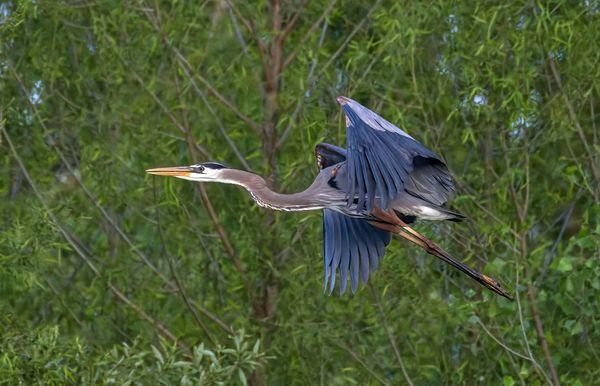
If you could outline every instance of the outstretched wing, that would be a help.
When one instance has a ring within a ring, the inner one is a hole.
[[[348,206],[357,203],[359,208],[365,207],[368,212],[372,211],[376,197],[380,200],[378,204],[383,210],[387,209],[389,203],[403,190],[411,172],[418,166],[414,162],[417,157],[423,160],[430,160],[435,163],[439,174],[426,188],[439,198],[436,189],[446,189],[451,178],[445,166],[439,156],[418,142],[406,133],[377,114],[349,98],[339,96],[338,101],[342,106],[347,118],[347,154],[348,176]]]
[[[380,259],[384,256],[385,248],[389,243],[391,237],[389,232],[373,227],[364,219],[348,217],[344,214],[325,208],[323,225],[324,231],[324,267],[325,271],[324,286],[325,291],[328,285],[330,295],[335,286],[336,272],[339,270],[341,280],[339,286],[341,294],[346,291],[348,272],[350,277],[351,291],[355,292],[358,286],[359,278],[363,283],[367,282],[370,273],[378,267]]]

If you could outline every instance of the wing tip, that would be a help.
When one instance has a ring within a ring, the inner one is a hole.
[[[324,294],[331,296],[335,288],[337,274],[339,274],[338,287],[340,296],[344,294],[348,288],[353,295],[361,286],[367,284],[371,273],[379,268],[379,263],[385,253],[385,249],[391,238],[390,233],[373,226],[366,219],[354,218],[326,209],[326,232],[333,232],[340,231],[342,238],[335,241],[342,248],[324,248],[325,253]],[[333,238],[325,237],[327,243],[334,242]],[[327,226],[338,227],[333,229],[328,229]],[[329,253],[335,255],[330,257]]]

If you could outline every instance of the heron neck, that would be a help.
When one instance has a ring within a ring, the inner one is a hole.
[[[290,194],[279,193],[272,190],[268,187],[266,181],[260,175],[240,170],[230,169],[222,171],[223,182],[233,183],[244,187],[250,194],[256,203],[263,207],[275,210],[292,211],[302,211],[323,209],[330,203],[324,194],[320,194],[317,182],[318,178],[305,190],[301,192]]]

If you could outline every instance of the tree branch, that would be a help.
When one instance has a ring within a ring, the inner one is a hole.
[[[108,213],[100,204],[98,199],[93,194],[86,186],[74,170],[60,149],[54,144],[51,145],[65,166],[69,171],[90,201],[94,204],[108,223],[119,235],[148,267],[172,290],[178,290],[177,284],[171,281],[151,263],[148,257],[144,252],[139,249]],[[230,334],[233,330],[208,310],[201,306],[194,304],[198,309],[210,319],[217,324]],[[47,128],[42,120],[37,107],[29,102],[38,121],[43,128],[47,131]],[[9,66],[13,74],[23,91],[26,92],[21,79],[11,66]],[[76,243],[76,241],[69,233],[69,240]],[[87,254],[86,250],[77,244],[83,253]],[[237,266],[239,269],[239,261]],[[188,145],[191,146],[189,142],[188,140]],[[232,246],[228,243],[230,248]]]
[[[199,316],[188,297],[184,286],[176,270],[174,260],[168,250],[166,241],[161,224],[160,212],[157,204],[155,208],[155,214],[157,229],[163,249],[167,258],[170,270],[177,287],[177,289],[184,302],[197,324],[214,345],[216,342],[214,338]],[[153,180],[153,194],[155,205],[158,201],[156,191],[155,178]],[[225,328],[225,332],[231,333],[231,328]],[[219,325],[221,326],[225,324],[220,321]]]
[[[302,95],[300,95],[295,108],[282,135],[279,138],[276,144],[276,148],[280,148],[284,143],[291,132],[293,124],[296,119],[298,114],[302,107],[304,99]],[[326,21],[323,25],[322,31],[317,47],[317,51],[316,55],[311,64],[311,67],[305,83],[307,85],[307,89],[302,93],[303,95],[310,90],[313,84],[313,79],[314,71],[317,65],[318,61],[318,49],[322,46],[328,25]]]
[[[300,8],[294,15],[290,21],[288,21],[278,37],[282,43],[283,42],[284,42],[294,28],[306,6],[308,4],[308,0],[303,0],[300,6]]]
[[[2,114],[0,111],[0,129],[6,140],[13,156],[19,165],[36,198],[39,200],[48,216],[79,257],[83,260],[97,277],[104,278],[100,271],[81,247],[71,238],[70,234],[51,210],[27,170],[15,148],[10,137],[4,127]],[[148,314],[138,305],[132,301],[108,280],[106,284],[113,294],[122,302],[128,306],[143,319],[156,328],[161,335],[180,346],[189,350],[163,323],[154,319]]]
[[[211,105],[203,93],[201,93],[200,96],[203,101],[215,120],[217,121],[217,126],[220,132],[229,146],[244,168],[248,171],[252,171],[251,167],[250,167],[245,158],[241,153],[234,142],[225,130],[224,125],[221,119]],[[185,106],[183,94],[180,86],[177,74],[175,76],[175,84],[181,106]]]
[[[534,288],[531,284],[527,284],[527,295],[530,305],[530,309],[539,343],[544,353],[546,362],[550,371],[552,379],[552,384],[556,386],[560,385],[559,377],[553,362],[547,340],[546,340],[542,323],[535,301],[535,292]],[[529,272],[526,267],[526,278],[529,278],[528,282],[531,283]]]
[[[194,76],[192,76],[192,67],[185,57],[182,54],[169,40],[162,30],[157,20],[153,18],[147,10],[143,11],[149,21],[161,38],[166,47],[172,51],[175,55],[181,68],[197,93],[202,97],[203,93],[194,80]],[[196,73],[195,75],[198,79],[215,98],[254,130],[259,133],[261,126],[244,114],[231,102],[226,98],[217,90],[213,87],[211,83],[201,75]]]
[[[335,345],[349,353],[353,359],[357,362],[370,374],[380,383],[384,385],[389,385],[389,382],[387,382],[364,362],[358,355],[355,351],[348,347],[344,344],[335,340],[331,340]]]
[[[247,58],[249,57],[248,46],[244,38],[237,22],[236,16],[233,13],[231,6],[230,7],[228,3],[227,11],[234,28],[235,34],[242,48],[244,54]]]
[[[184,134],[188,133],[188,128],[181,124],[176,118],[173,114],[160,99],[157,95],[148,88],[142,78],[132,69],[129,70],[133,76],[147,93],[150,95],[159,106],[164,113],[179,130]],[[194,146],[199,153],[206,159],[211,159],[212,157],[206,148],[195,142]]]
[[[105,219],[115,230],[119,235],[130,247],[143,263],[147,266],[166,284],[172,288],[175,288],[174,284],[152,263],[146,254],[141,251],[129,238],[122,230],[114,220],[100,204],[98,199],[87,188],[83,183],[81,179],[74,170],[60,149],[53,142],[51,145],[63,163],[67,168],[78,184],[82,189],[88,198],[100,212]],[[41,117],[36,105],[31,102],[27,96],[27,91],[21,79],[12,66],[8,65],[13,77],[17,82],[28,101],[41,127],[47,131],[48,129]]]
[[[333,54],[323,67],[320,69],[319,76],[323,74],[326,70],[337,58],[346,47],[352,39],[364,25],[374,11],[380,4],[382,0],[377,0],[369,10],[365,16],[356,26],[340,46],[337,51]]]
[[[588,156],[591,171],[596,182],[596,184],[600,184],[600,172],[597,166],[594,154],[590,148],[573,106],[565,90],[564,89],[561,77],[556,67],[554,59],[551,55],[549,55],[548,62],[553,76],[567,108],[568,114],[575,127],[576,131],[580,138],[580,140]],[[598,200],[599,190],[598,185],[596,185],[595,194]]]
[[[389,326],[380,300],[380,296],[378,292],[370,285],[369,286],[372,294],[375,299],[375,303],[378,309],[383,327],[385,331],[389,341],[392,347],[400,368],[405,380],[409,386],[413,386],[414,385],[410,377],[407,372],[399,350],[397,346],[395,338],[392,331]]]
[[[246,274],[246,272],[231,243],[228,236],[219,220],[218,216],[206,191],[204,184],[195,184],[195,187],[201,201],[208,214],[212,224],[217,232],[225,250],[225,251],[233,263],[235,268],[240,275],[247,295],[251,298],[252,288]],[[194,143],[191,133],[188,133],[186,137],[193,162],[199,163],[198,156],[194,151],[193,143]]]
[[[296,46],[296,48],[287,56],[282,65],[282,69],[284,69],[294,60],[297,55],[300,48],[303,48],[306,42],[312,35],[325,18],[331,11],[335,5],[337,0],[330,0],[328,5],[320,16],[311,26],[304,36]]]

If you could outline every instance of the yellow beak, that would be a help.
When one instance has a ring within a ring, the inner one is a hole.
[[[176,167],[168,167],[149,169],[145,171],[150,174],[164,176],[168,176],[185,177],[189,175],[192,170],[189,166],[180,166]]]

